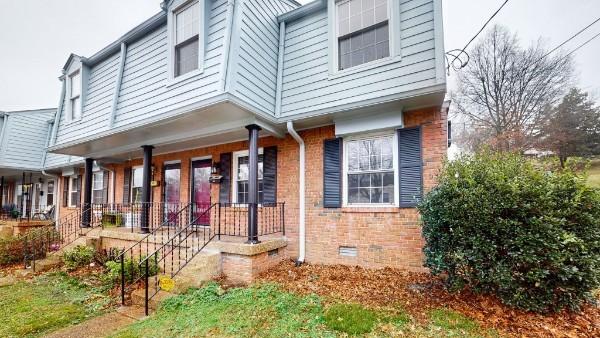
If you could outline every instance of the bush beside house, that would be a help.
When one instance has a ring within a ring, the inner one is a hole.
[[[478,292],[494,293],[505,303],[516,307],[539,312],[553,311],[564,308],[577,309],[600,285],[600,190],[586,186],[585,178],[572,169],[548,169],[556,166],[542,166],[513,154],[483,152],[446,163],[441,175],[439,185],[427,194],[419,207],[424,224],[426,266],[435,274],[447,273],[447,284],[455,290],[467,286]]]

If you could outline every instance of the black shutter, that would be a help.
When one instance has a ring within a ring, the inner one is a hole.
[[[339,208],[342,204],[342,138],[335,138],[337,139],[325,140],[324,143],[323,164],[324,172],[323,191],[324,197],[323,206],[326,208]]]
[[[62,207],[68,207],[69,187],[69,182],[70,178],[68,177],[63,177],[62,179],[63,185]]]
[[[130,194],[131,184],[131,179],[132,169],[131,167],[128,167],[124,168],[124,173],[123,194],[123,204],[129,204],[130,202],[130,198],[131,192]]]
[[[80,207],[81,205],[81,199],[82,193],[81,195],[82,189],[82,180],[81,176],[77,176],[76,180],[77,186],[76,207]]]
[[[422,179],[423,181],[422,165],[421,128],[418,127],[414,128],[398,129],[398,145],[399,167],[399,191],[400,189],[399,203],[400,207],[415,207],[421,201],[422,193]]]
[[[449,119],[447,126],[448,142],[448,146],[449,148],[452,144],[452,137],[451,126],[451,122]]]
[[[231,171],[232,157],[232,153],[222,153],[219,160],[220,166],[220,175],[223,177],[220,183],[219,200],[220,203],[226,203],[230,202],[231,182]]]
[[[104,171],[103,174],[103,203],[108,203],[108,191],[109,175],[108,171]]]
[[[263,204],[273,204],[277,202],[277,147],[275,146],[264,148],[263,157]]]

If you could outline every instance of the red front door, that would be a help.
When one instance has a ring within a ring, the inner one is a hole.
[[[192,161],[192,199],[193,207],[194,223],[200,225],[210,225],[210,214],[205,212],[210,207],[211,203],[210,184],[209,179],[211,172],[211,166],[212,162],[211,159]]]

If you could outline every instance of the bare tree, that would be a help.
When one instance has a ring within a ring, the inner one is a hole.
[[[528,48],[521,48],[517,36],[501,26],[496,25],[490,29],[486,35],[470,52],[470,60],[466,67],[458,73],[458,89],[452,96],[457,111],[479,134],[477,142],[483,142],[501,150],[521,150],[529,147],[540,130],[540,126],[549,108],[559,100],[570,82],[572,75],[572,60],[568,57],[564,57],[559,54],[548,54],[539,41]]]

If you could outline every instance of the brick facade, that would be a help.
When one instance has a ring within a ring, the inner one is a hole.
[[[349,208],[329,209],[323,208],[323,140],[335,137],[333,125],[298,132],[306,144],[306,261],[312,263],[361,265],[368,267],[379,267],[388,266],[422,271],[422,250],[423,242],[418,212],[413,208]],[[298,252],[298,170],[299,146],[294,140],[288,135],[283,139],[268,137],[260,138],[259,147],[278,146],[277,191],[278,202],[285,202],[285,217],[286,235],[290,244],[280,253],[296,259]],[[447,115],[438,109],[405,112],[404,120],[406,127],[422,125],[422,138],[424,169],[423,175],[424,189],[428,190],[435,185],[437,175],[446,156],[447,144]],[[162,171],[165,161],[181,160],[180,199],[183,204],[190,200],[190,182],[191,162],[194,158],[210,156],[217,162],[221,153],[248,149],[248,142],[244,141],[166,154],[156,154],[151,161],[154,167],[153,180],[162,182]],[[142,165],[142,159],[135,159],[124,163],[108,165],[116,174],[115,203],[121,203],[123,199],[124,168]],[[355,247],[358,251],[356,257],[339,256],[339,246]],[[154,203],[162,200],[162,185],[152,188]],[[219,197],[219,186],[213,183],[211,193],[213,202],[217,202]],[[66,180],[61,179],[58,192],[62,199],[62,186]],[[69,211],[61,208],[61,216]],[[238,276],[241,281],[249,276]],[[235,264],[226,260],[224,264]]]

